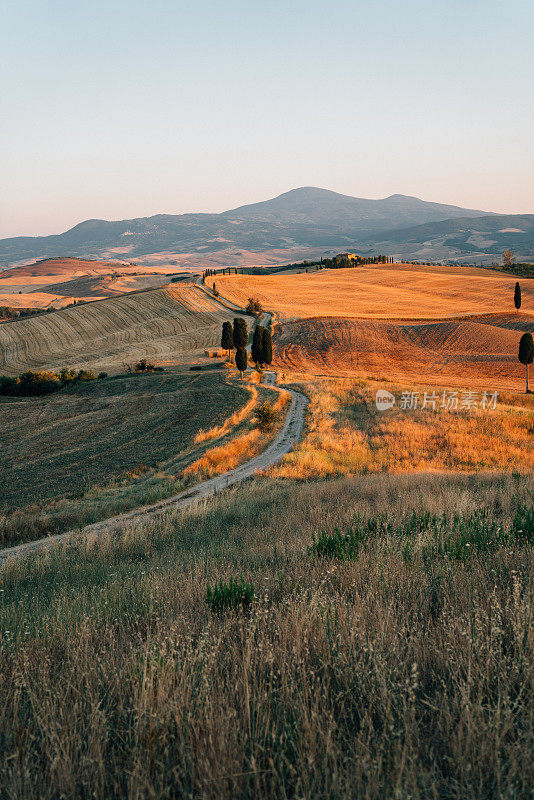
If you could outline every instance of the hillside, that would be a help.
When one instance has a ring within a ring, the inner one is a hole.
[[[494,314],[471,319],[436,320],[419,323],[345,319],[326,317],[286,323],[277,326],[275,340],[276,364],[283,369],[317,374],[385,377],[391,381],[409,381],[422,384],[478,389],[522,390],[524,386],[524,368],[517,359],[519,338],[523,332],[534,329],[534,314]]]
[[[363,266],[351,269],[314,271],[309,273],[285,274],[268,276],[216,275],[217,286],[222,295],[239,304],[245,304],[250,296],[258,297],[265,308],[275,311],[282,319],[323,316],[338,316],[356,318],[441,318],[513,310],[513,294],[516,277],[479,268],[418,266],[395,264]],[[528,281],[523,284],[523,310],[534,310],[534,287]]]
[[[425,223],[421,225],[369,234],[365,238],[368,243],[372,243],[376,249],[387,254],[400,251],[405,257],[420,258],[431,257],[435,259],[455,258],[462,254],[470,255],[489,254],[498,256],[506,249],[511,249],[515,254],[518,261],[522,258],[534,261],[534,215],[489,215]]]
[[[176,267],[161,268],[157,267],[144,268],[140,265],[115,261],[99,261],[70,257],[46,259],[9,269],[0,272],[0,305],[18,308],[58,308],[72,304],[74,300],[88,301],[121,295],[135,290],[161,287],[170,281],[170,275],[176,274]]]
[[[307,187],[287,192],[269,201],[245,206],[218,214],[160,214],[148,217],[116,221],[88,220],[59,235],[35,237],[16,237],[0,240],[0,264],[7,266],[34,259],[64,255],[111,259],[142,259],[147,263],[169,262],[179,256],[181,266],[198,266],[208,258],[222,264],[282,263],[330,249],[336,250],[351,248],[368,233],[458,217],[468,217],[484,213],[452,206],[423,201],[397,194],[379,201],[351,197],[322,189]]]
[[[417,219],[419,223],[468,216],[475,213],[459,207],[423,201],[418,198],[397,194],[383,199],[375,200],[353,197],[314,187],[304,187],[290,191],[270,200],[239,207],[223,214],[227,218],[237,220],[254,220],[263,222],[313,224],[331,225],[337,228],[344,227],[354,229],[358,234],[369,229],[402,227]]]
[[[163,364],[176,364],[202,356],[205,347],[219,344],[221,322],[235,316],[196,287],[189,285],[149,291],[68,308],[57,312],[0,325],[0,374],[17,374],[27,369],[91,368],[97,370],[121,370],[124,363],[131,363],[145,357]]]

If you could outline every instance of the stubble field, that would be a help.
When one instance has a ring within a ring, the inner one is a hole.
[[[125,363],[132,363],[144,357],[164,365],[184,363],[203,356],[205,347],[219,346],[221,323],[236,316],[193,285],[177,285],[170,287],[105,300],[0,325],[0,374],[14,375],[28,369],[42,369],[55,370],[65,367],[101,370],[120,370]]]

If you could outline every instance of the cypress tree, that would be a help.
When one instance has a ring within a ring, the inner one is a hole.
[[[238,347],[236,351],[235,361],[237,369],[239,370],[242,378],[243,378],[243,374],[247,367],[247,350],[243,347]]]
[[[228,359],[231,360],[231,351],[234,347],[232,326],[229,321],[225,321],[222,326],[221,347],[228,352]]]
[[[235,348],[245,348],[247,344],[248,340],[248,332],[246,320],[240,317],[236,317],[238,318],[234,318],[233,329],[233,340]]]
[[[521,290],[519,282],[516,282],[514,293],[514,302],[515,308],[519,311],[521,304],[522,300],[521,295]]]
[[[257,367],[261,367],[263,363],[262,353],[263,349],[263,333],[264,329],[261,325],[257,325],[254,331],[252,342],[251,351],[252,360],[253,360]]]
[[[529,386],[529,365],[534,362],[534,341],[532,333],[528,332],[523,334],[520,340],[518,357],[520,362],[526,367],[526,393],[530,393]]]
[[[271,365],[272,361],[272,339],[270,329],[263,327],[262,329],[261,352],[261,360],[263,364]]]

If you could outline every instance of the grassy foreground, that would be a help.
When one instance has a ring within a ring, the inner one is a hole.
[[[199,508],[166,517],[152,527],[131,531],[118,540],[100,540],[3,567],[0,588],[0,750],[0,796],[8,798],[422,798],[528,798],[534,783],[533,558],[532,475],[373,475],[310,483],[259,479]],[[255,599],[248,612],[211,612],[205,601],[207,586],[240,575],[255,587]],[[347,560],[325,558],[316,542],[338,537],[355,543]]]

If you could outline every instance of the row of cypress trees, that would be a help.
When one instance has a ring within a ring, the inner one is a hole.
[[[246,349],[248,338],[248,331],[246,321],[241,317],[235,317],[232,325],[229,321],[223,322],[221,340],[221,348],[228,352],[228,358],[231,359],[231,350],[236,349],[235,363],[237,368],[241,373],[242,378],[248,362]],[[272,363],[272,339],[270,330],[263,326],[257,325],[254,331],[251,352],[252,358],[258,368]]]

